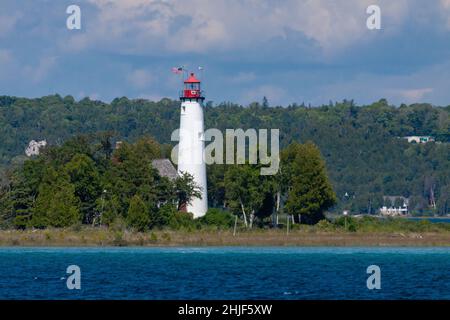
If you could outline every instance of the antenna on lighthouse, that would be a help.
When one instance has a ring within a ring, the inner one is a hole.
[[[198,70],[200,74],[200,79],[203,83],[205,81],[204,76],[204,67],[202,66],[198,66]]]

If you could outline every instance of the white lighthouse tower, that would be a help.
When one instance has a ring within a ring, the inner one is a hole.
[[[192,212],[195,218],[205,215],[208,207],[207,200],[207,190],[206,167],[204,159],[205,142],[204,135],[204,123],[203,104],[204,98],[201,90],[200,81],[195,77],[194,73],[190,73],[190,75],[184,82],[184,88],[180,95],[181,104],[180,125],[180,136],[178,150],[178,173],[188,173],[192,175],[196,184],[201,188],[201,198],[194,198],[186,207],[186,211]]]

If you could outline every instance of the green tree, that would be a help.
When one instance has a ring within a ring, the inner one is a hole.
[[[143,200],[137,195],[136,195],[131,198],[126,220],[128,226],[133,228],[139,231],[144,231],[149,228],[150,220],[148,210]]]
[[[102,197],[97,199],[96,204],[96,211],[100,219],[100,224],[110,226],[117,218],[121,216],[120,207],[120,203],[117,196],[115,194],[110,198],[105,199],[105,195]]]
[[[15,170],[12,175],[8,191],[4,196],[5,206],[6,204],[5,215],[5,219],[10,222],[16,227],[22,229],[26,227],[31,218],[38,194],[40,184],[41,184],[46,166],[45,162],[41,159],[29,160]]]
[[[262,208],[267,192],[267,184],[264,183],[264,176],[261,176],[259,167],[255,165],[244,164],[240,165],[233,165],[225,172],[225,189],[227,202],[231,210],[236,214],[241,213],[243,217],[245,226],[251,228],[257,212]]]
[[[64,167],[70,178],[70,182],[74,185],[76,195],[80,200],[80,210],[82,214],[84,223],[92,223],[94,215],[94,210],[97,198],[101,195],[103,189],[102,188],[99,174],[97,170],[95,162],[91,158],[84,154],[76,154]]]
[[[327,175],[325,165],[318,148],[313,143],[309,142],[305,144],[291,144],[284,152],[282,156],[282,161],[289,161],[286,165],[290,167],[290,179],[291,183],[288,192],[285,208],[286,212],[290,215],[301,216],[301,222],[309,224],[314,224],[324,218],[324,211],[328,209],[336,203],[336,197]]]
[[[159,148],[157,143],[153,140],[149,138],[143,138],[134,144],[124,143],[113,153],[112,165],[110,169],[106,171],[104,179],[105,189],[110,193],[117,196],[121,207],[121,212],[127,212],[129,207],[131,198],[135,195],[139,195],[140,199],[145,202],[147,209],[152,210],[156,208],[160,192],[160,178],[156,170],[152,166],[151,161],[159,156]]]
[[[79,201],[75,194],[75,187],[70,183],[69,178],[66,174],[57,172],[57,171],[50,167],[46,171],[44,178],[39,188],[39,192],[31,221],[32,226],[41,228],[50,226],[53,227],[68,227],[81,221],[81,216],[79,210]]]
[[[202,193],[201,187],[195,184],[193,176],[188,173],[182,173],[175,181],[175,192],[177,196],[178,200],[178,211],[183,207],[181,206],[187,205],[191,203],[193,199],[197,198],[201,198]]]
[[[229,228],[233,226],[234,222],[234,216],[228,211],[221,210],[216,208],[210,208],[205,215],[206,216],[201,217],[199,221],[204,224],[207,225],[215,226],[221,228]]]

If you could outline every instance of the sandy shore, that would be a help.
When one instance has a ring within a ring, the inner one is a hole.
[[[347,232],[307,232],[299,230],[292,230],[288,236],[283,230],[264,230],[242,231],[233,236],[232,231],[217,231],[205,230],[186,232],[188,231],[154,231],[143,233],[135,233],[127,231],[114,231],[106,229],[94,229],[90,228],[79,231],[58,229],[50,230],[30,230],[24,231],[12,230],[0,231],[0,246],[129,246],[378,246],[382,247],[389,246],[450,246],[450,233],[369,233]]]

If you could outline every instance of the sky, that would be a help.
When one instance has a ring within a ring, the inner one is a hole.
[[[316,105],[352,99],[358,104],[368,104],[385,97],[391,104],[424,102],[445,106],[450,104],[450,0],[188,0],[70,0],[0,0],[0,95],[38,97],[52,94],[71,95],[77,100],[88,97],[108,102],[117,97],[140,98],[156,100],[166,97],[176,99],[181,86],[180,76],[171,72],[172,67],[184,66],[194,72],[202,65],[201,76],[206,99],[215,103],[226,102],[246,104],[268,98],[270,105],[287,105],[295,102]],[[81,12],[81,29],[68,30],[66,23],[70,15],[65,12],[69,5],[79,5]],[[368,30],[366,22],[370,15],[366,10],[369,5],[378,5],[381,11],[381,29]]]

